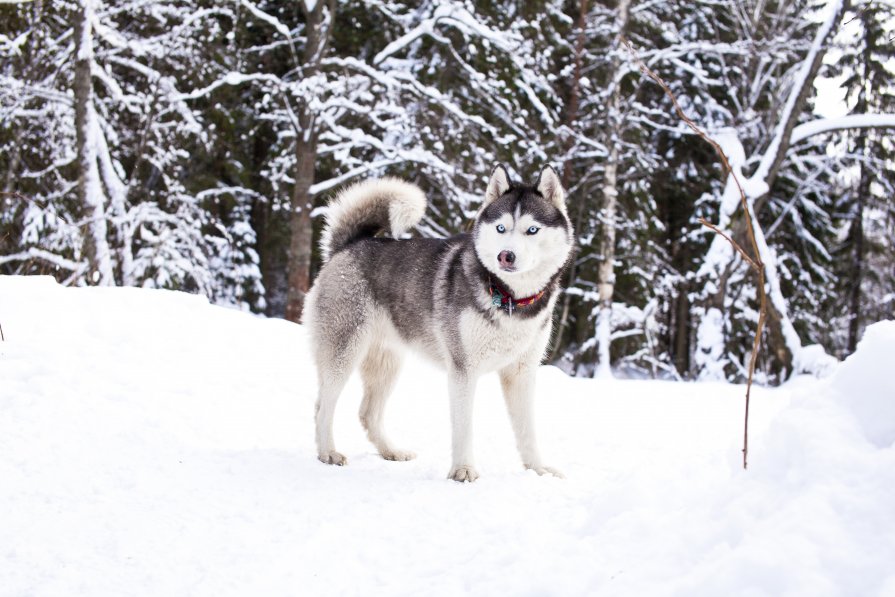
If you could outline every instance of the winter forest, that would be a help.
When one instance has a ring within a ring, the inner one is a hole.
[[[776,383],[852,353],[866,325],[895,316],[895,143],[895,6],[890,0],[503,1],[401,0],[37,0],[0,4],[0,274],[46,274],[67,285],[116,285],[174,289],[204,294],[214,302],[296,321],[321,260],[317,246],[327,200],[342,186],[369,177],[394,174],[425,189],[431,205],[418,235],[441,237],[463,231],[475,213],[494,162],[504,163],[517,181],[531,182],[546,162],[556,166],[566,187],[578,245],[555,316],[557,325],[548,360],[573,374],[587,376],[612,368],[618,376],[744,380],[758,317],[758,278],[725,238],[699,222],[702,217],[745,247],[748,228],[736,186],[713,149],[676,114],[670,97],[640,70],[639,60],[664,80],[687,116],[721,146],[748,199],[766,282],[768,316],[757,372],[759,382]]]

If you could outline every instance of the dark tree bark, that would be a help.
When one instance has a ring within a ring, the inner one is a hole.
[[[290,219],[290,240],[288,254],[288,286],[285,319],[299,323],[303,310],[305,297],[311,286],[310,272],[313,249],[313,225],[311,214],[313,207],[313,198],[310,193],[310,188],[313,183],[316,158],[316,143],[311,129],[305,129],[309,132],[307,140],[299,140],[296,145],[295,185],[293,191]]]
[[[296,132],[296,146],[295,185],[293,190],[290,219],[290,240],[288,252],[287,291],[285,318],[291,321],[300,322],[306,295],[312,285],[310,275],[313,252],[313,224],[311,215],[314,197],[310,191],[315,179],[316,149],[315,115],[307,98],[302,98],[296,110],[299,128]],[[317,2],[311,10],[307,10],[306,3],[300,3],[305,12],[307,41],[303,54],[302,77],[310,77],[317,73],[320,61],[330,34],[335,16],[335,4],[331,1],[327,3]]]
[[[583,52],[586,39],[586,19],[589,8],[589,0],[579,0],[579,14],[576,23],[577,35],[575,49],[573,76],[565,124],[569,130],[569,134],[565,149],[566,157],[562,172],[561,181],[564,188],[569,189],[571,185],[572,173],[572,162],[570,153],[575,141],[571,132],[578,120],[581,89],[581,73]],[[571,299],[570,294],[565,294],[563,298],[560,318],[550,356],[551,360],[555,359],[558,355],[568,323]],[[576,232],[580,230],[584,212],[584,197],[579,197],[576,208],[576,215],[574,225]],[[568,288],[574,285],[577,273],[577,256],[573,256],[568,275]]]
[[[686,375],[690,364],[689,344],[690,328],[690,303],[688,295],[689,291],[689,284],[683,282],[680,287],[675,303],[675,318],[673,347],[673,356],[674,364],[679,374]]]
[[[870,191],[870,178],[867,167],[862,164],[861,174],[853,217],[850,228],[849,235],[852,240],[852,262],[850,270],[849,291],[849,320],[848,353],[854,353],[859,337],[861,322],[861,286],[863,278],[864,264],[864,237],[863,222],[865,201]],[[865,135],[862,142],[865,156],[868,150]]]

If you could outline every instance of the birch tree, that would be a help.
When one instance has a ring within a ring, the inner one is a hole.
[[[93,0],[80,0],[74,15],[74,77],[73,84],[78,163],[78,195],[86,230],[84,237],[84,254],[87,264],[88,279],[100,285],[115,285],[106,213],[109,203],[100,174],[100,159],[107,168],[112,168],[107,159],[107,150],[101,157],[100,153],[107,144],[100,129],[94,101],[93,82],[93,71],[98,68],[94,59],[94,24],[96,20],[96,7]],[[115,175],[107,171],[106,187],[120,185]]]

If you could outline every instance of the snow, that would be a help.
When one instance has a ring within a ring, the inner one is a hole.
[[[724,153],[732,169],[740,179],[744,178],[742,171],[742,167],[746,162],[746,156],[745,151],[739,137],[737,130],[731,127],[722,127],[715,132],[712,137],[718,144]]]
[[[839,361],[834,357],[828,354],[822,345],[817,344],[813,344],[802,347],[797,354],[794,355],[794,368],[796,373],[804,373],[814,375],[818,377],[826,377],[835,372]]]
[[[857,352],[847,359],[838,370],[833,380],[833,387],[840,402],[850,410],[858,421],[868,440],[880,447],[891,447],[895,441],[895,379],[892,375],[892,358],[895,353],[895,321],[883,321],[868,326],[858,348]]]
[[[709,308],[699,324],[697,330],[697,349],[694,354],[694,358],[701,371],[700,375],[702,379],[718,381],[725,379],[724,375],[722,358],[724,350],[723,315],[718,308]]]
[[[601,306],[599,313],[595,334],[597,342],[598,363],[593,376],[602,379],[608,379],[612,377],[610,351],[610,347],[612,332],[611,322],[613,309],[611,306]]]
[[[870,326],[860,349],[827,379],[802,376],[777,389],[754,388],[749,471],[740,469],[743,387],[719,383],[572,379],[551,367],[541,368],[537,392],[541,443],[550,464],[562,469],[568,479],[543,478],[521,469],[495,377],[483,378],[477,391],[476,438],[481,480],[469,486],[446,481],[450,450],[444,375],[417,361],[408,364],[389,409],[391,436],[420,456],[409,463],[384,462],[374,454],[358,423],[359,383],[350,382],[337,412],[336,440],[351,462],[344,468],[317,463],[313,443],[314,376],[302,327],[209,305],[202,297],[165,291],[128,288],[62,288],[48,278],[0,277],[0,475],[0,588],[8,595],[541,595],[892,595],[895,588],[895,459],[892,381],[885,374],[895,348],[895,321]]]

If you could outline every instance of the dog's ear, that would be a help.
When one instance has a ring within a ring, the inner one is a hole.
[[[536,188],[539,193],[564,213],[566,212],[566,201],[565,192],[562,187],[558,174],[550,165],[544,167],[539,176],[536,184]]]
[[[505,168],[500,164],[496,164],[492,171],[486,191],[482,208],[486,207],[505,193],[510,187],[508,174]]]

